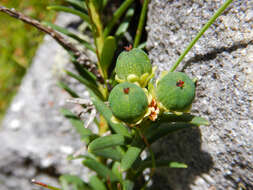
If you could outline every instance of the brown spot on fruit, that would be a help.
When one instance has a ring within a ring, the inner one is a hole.
[[[184,81],[180,80],[178,81],[177,81],[176,85],[181,88],[183,88],[184,84]]]
[[[129,88],[125,88],[123,89],[125,94],[128,94],[130,89]]]

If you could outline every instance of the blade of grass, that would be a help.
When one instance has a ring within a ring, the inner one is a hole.
[[[170,72],[173,72],[177,67],[183,59],[195,44],[204,33],[213,23],[222,13],[229,5],[233,0],[227,0],[216,12],[211,18],[202,28],[197,35],[190,43],[184,51],[180,56],[176,62],[172,67],[170,70]]]
[[[141,9],[141,14],[138,25],[134,41],[134,43],[133,47],[136,48],[137,48],[137,47],[139,44],[141,39],[143,27],[144,27],[146,17],[147,13],[148,6],[149,0],[145,0],[143,4],[142,11]]]

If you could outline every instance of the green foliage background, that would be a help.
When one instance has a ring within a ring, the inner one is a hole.
[[[0,79],[0,122],[3,117],[4,113],[17,90],[26,71],[30,64],[38,46],[42,39],[44,34],[33,27],[23,23],[3,13],[0,13]],[[9,8],[14,8],[19,11],[27,15],[40,20],[53,21],[55,17],[55,12],[46,10],[47,6],[53,3],[60,2],[59,0],[0,0],[0,4]]]

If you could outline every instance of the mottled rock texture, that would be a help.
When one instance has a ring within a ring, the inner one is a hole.
[[[197,95],[192,112],[205,117],[211,122],[210,126],[197,129],[185,130],[160,140],[159,144],[154,145],[154,151],[161,157],[174,161],[184,162],[189,165],[189,169],[157,169],[153,180],[152,190],[236,190],[240,187],[247,189],[253,189],[253,160],[252,156],[253,116],[252,96],[253,38],[253,0],[247,0],[243,1],[235,1],[205,34],[196,45],[177,70],[183,70],[192,77],[198,77]],[[29,184],[29,179],[34,178],[53,184],[57,184],[56,179],[61,173],[83,173],[88,172],[77,162],[67,163],[66,156],[82,146],[78,136],[69,123],[59,113],[59,109],[63,106],[68,95],[56,86],[58,78],[62,77],[61,68],[68,64],[66,53],[51,38],[47,36],[44,43],[39,49],[32,66],[24,79],[19,92],[9,110],[3,123],[0,133],[0,190],[10,190],[37,189]],[[168,70],[191,40],[205,23],[224,1],[151,0],[149,7],[147,32],[148,30],[148,40],[147,45],[153,64],[158,66],[159,71]],[[73,21],[78,21],[78,19],[69,15],[60,15],[57,22],[64,26]],[[73,80],[69,81],[78,92],[84,92],[82,87]],[[80,93],[83,98],[88,95]]]
[[[170,160],[178,160],[188,164],[189,168],[184,170],[174,169],[162,169],[157,171],[153,181],[153,189],[192,190],[205,190],[209,189],[232,190],[241,188],[253,189],[253,147],[252,143],[253,135],[253,46],[253,0],[234,1],[224,13],[196,44],[177,70],[186,72],[192,77],[198,77],[197,95],[191,112],[203,116],[209,120],[211,125],[207,127],[183,131],[161,140],[158,145],[154,146],[155,152]],[[168,70],[200,29],[220,6],[224,1],[205,1],[199,0],[193,1],[177,0],[151,0],[149,7],[147,28],[148,34],[147,48],[153,64],[158,66],[159,71]]]
[[[71,125],[60,113],[60,108],[72,106],[64,101],[70,96],[57,86],[58,80],[64,77],[68,78],[67,83],[71,83],[72,87],[79,92],[81,97],[87,97],[87,92],[84,91],[84,87],[74,80],[71,80],[64,75],[63,68],[70,67],[69,58],[66,52],[50,37],[46,36],[43,43],[39,48],[31,66],[23,80],[22,84],[19,91],[6,115],[1,127],[0,136],[0,190],[16,190],[41,189],[30,184],[30,180],[34,178],[50,184],[57,184],[57,179],[59,175],[64,173],[81,174],[88,171],[82,167],[79,160],[72,162],[67,161],[67,156],[77,150],[83,145],[79,136]],[[58,25],[65,26],[81,21],[78,17],[67,14],[60,14],[56,22]]]

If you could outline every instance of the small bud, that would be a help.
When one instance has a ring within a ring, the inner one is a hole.
[[[117,60],[116,65],[115,72],[116,70],[116,80],[121,83],[127,81],[132,83],[137,82],[141,87],[145,87],[150,79],[154,76],[154,71],[152,67],[151,63],[146,53],[140,49],[135,48],[129,51],[125,51],[120,54]]]

